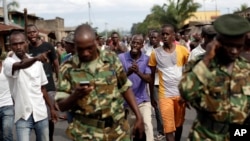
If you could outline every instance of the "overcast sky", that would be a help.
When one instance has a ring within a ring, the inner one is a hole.
[[[105,30],[105,22],[108,30],[115,29],[126,30],[130,30],[133,23],[141,22],[145,19],[146,15],[150,13],[152,6],[156,4],[161,5],[167,2],[167,0],[17,0],[20,4],[19,11],[23,11],[24,7],[28,9],[28,13],[35,13],[36,15],[45,19],[52,19],[56,17],[60,17],[64,19],[65,26],[76,26],[82,23],[88,22],[90,20],[93,24],[94,27],[98,27],[99,32]],[[223,14],[230,12],[232,12],[239,7],[241,4],[246,3],[250,6],[250,0],[194,0],[205,6],[201,7],[198,11],[207,10],[215,10],[217,2],[217,9]],[[90,2],[90,10],[88,7],[88,2]]]

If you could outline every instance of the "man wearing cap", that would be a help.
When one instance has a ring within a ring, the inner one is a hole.
[[[248,120],[250,111],[249,104],[250,106],[250,65],[244,58],[240,57],[240,53],[243,49],[245,41],[245,35],[250,29],[250,25],[247,20],[237,15],[228,14],[220,17],[214,22],[214,28],[217,32],[217,36],[215,40],[207,45],[204,57],[194,63],[189,64],[185,69],[182,80],[179,85],[179,89],[184,99],[189,102],[196,110],[197,114],[197,118],[193,124],[189,139],[193,141],[209,140],[214,141],[226,141],[230,140],[229,127],[236,125],[242,125],[250,123]]]
[[[206,25],[202,27],[202,31],[201,35],[204,40],[204,42],[200,44],[194,49],[192,50],[188,59],[189,61],[191,60],[195,60],[196,57],[205,53],[206,52],[206,48],[207,44],[213,40],[216,34],[216,33],[212,25]]]
[[[62,64],[68,60],[70,60],[75,53],[74,40],[73,42],[74,32],[70,32],[67,36],[67,37],[64,38],[64,44],[65,42],[64,46],[65,44],[65,49],[67,53],[68,54],[64,56],[61,63]]]

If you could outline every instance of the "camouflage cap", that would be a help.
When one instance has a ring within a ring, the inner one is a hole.
[[[70,32],[63,40],[68,43],[70,43],[74,44],[74,32]]]
[[[226,14],[221,16],[213,22],[214,28],[217,32],[218,33],[227,36],[235,36],[242,35],[250,31],[250,23],[244,18],[238,15],[234,14]]]
[[[212,25],[206,25],[202,27],[202,32],[207,35],[216,35],[217,33]]]

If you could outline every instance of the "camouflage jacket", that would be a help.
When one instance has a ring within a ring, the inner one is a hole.
[[[228,73],[226,67],[220,66],[215,59],[210,64],[209,68],[205,65],[201,59],[190,62],[186,67],[184,72],[183,77],[179,85],[179,89],[183,98],[187,101],[196,109],[197,113],[197,118],[195,121],[190,134],[189,139],[197,141],[205,140],[218,141],[222,141],[229,140],[229,129],[223,134],[214,131],[210,129],[206,125],[202,124],[202,121],[212,121],[211,123],[217,124],[216,126],[220,124],[226,125],[233,124],[243,124],[249,116],[250,110],[250,64],[246,60],[242,58],[238,58],[234,63],[233,70],[231,74]]]
[[[126,74],[123,69],[122,65],[119,60],[117,56],[114,52],[108,51],[100,51],[100,54],[97,60],[87,63],[80,63],[77,55],[73,56],[71,60],[67,61],[61,66],[60,71],[59,77],[57,98],[63,98],[70,94],[74,89],[75,85],[81,81],[90,81],[90,84],[94,86],[94,90],[88,95],[77,101],[77,106],[71,110],[76,114],[85,115],[95,114],[97,112],[101,111],[101,117],[104,118],[112,116],[114,123],[118,122],[124,118],[124,111],[123,106],[124,100],[121,94],[126,91],[132,84],[127,78]],[[76,123],[81,125],[69,125],[70,127],[71,133],[76,133],[83,134],[81,139],[85,139],[83,136],[89,137],[90,141],[95,139],[91,137],[98,133],[88,131],[93,130],[94,127],[85,126],[81,124],[80,120],[75,118],[76,122],[71,123],[76,124]],[[117,128],[117,131],[121,132],[122,129]],[[79,128],[80,129],[74,129]]]

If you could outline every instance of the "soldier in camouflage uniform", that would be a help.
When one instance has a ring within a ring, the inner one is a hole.
[[[74,141],[129,141],[129,126],[124,117],[124,109],[123,104],[125,99],[133,110],[137,118],[133,132],[142,137],[142,133],[144,132],[143,121],[137,106],[134,96],[130,87],[132,84],[127,78],[126,74],[123,70],[123,68],[116,54],[110,51],[101,51],[97,49],[97,45],[95,41],[95,33],[89,25],[83,24],[76,29],[74,37],[75,44],[78,55],[77,56],[73,56],[71,60],[65,62],[60,69],[59,85],[56,99],[62,99],[57,102],[59,109],[63,111],[71,109],[74,113],[74,118],[72,124],[71,122],[66,132]],[[82,86],[78,85],[80,81],[90,81],[89,85]]]
[[[246,19],[236,15],[229,14],[219,17],[214,23],[214,27],[218,34],[215,40],[208,45],[206,54],[195,61],[191,61],[185,69],[184,75],[179,85],[180,90],[183,98],[191,104],[197,110],[197,117],[193,124],[191,132],[189,136],[189,140],[194,141],[226,141],[230,140],[229,127],[233,125],[240,125],[247,124],[247,120],[250,115],[250,64],[243,58],[238,56],[243,49],[245,37],[244,39],[244,34],[250,30],[250,25]]]

